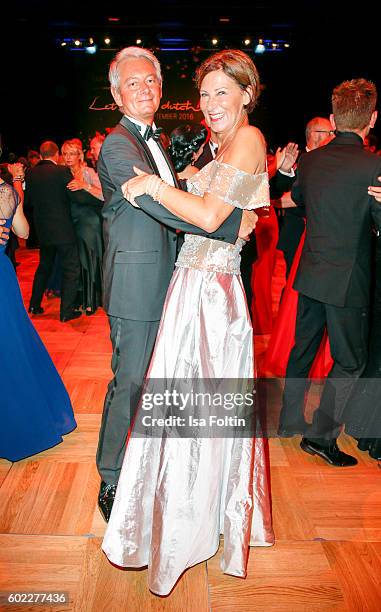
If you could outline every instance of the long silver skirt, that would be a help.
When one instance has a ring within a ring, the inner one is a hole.
[[[151,591],[159,595],[168,595],[185,569],[213,556],[218,551],[220,534],[224,535],[224,547],[221,565],[223,572],[245,578],[249,546],[268,546],[273,544],[268,468],[267,442],[260,438],[137,438],[132,434],[129,438],[113,509],[102,547],[112,563],[124,567],[148,567],[148,585]],[[240,275],[180,267],[176,269],[169,287],[153,355],[147,378],[230,378],[249,379],[254,377],[253,337]]]

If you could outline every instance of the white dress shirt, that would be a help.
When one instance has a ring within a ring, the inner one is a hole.
[[[174,186],[174,182],[172,174],[167,162],[162,152],[159,147],[157,142],[152,138],[145,142],[148,146],[156,164],[159,171],[160,176],[164,181],[170,185]],[[148,125],[140,121],[127,115],[125,115],[130,121],[136,125],[143,136]],[[155,130],[156,128],[155,124],[152,124],[152,129]]]
[[[212,154],[214,160],[215,156],[216,158],[216,153],[218,148],[218,144],[209,140],[208,144]]]

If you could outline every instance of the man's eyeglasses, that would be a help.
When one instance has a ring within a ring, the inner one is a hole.
[[[330,135],[334,135],[335,134],[335,130],[311,130],[317,133],[325,133]]]

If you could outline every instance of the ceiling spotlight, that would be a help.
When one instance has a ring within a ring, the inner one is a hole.
[[[63,47],[67,45],[68,44],[64,41],[62,42],[61,43],[62,48]]]
[[[217,38],[213,38],[211,41],[214,46],[218,44],[218,40]]]
[[[81,42],[79,39],[75,39],[74,41],[74,45],[76,46],[80,46]]]
[[[285,48],[289,48],[290,46],[290,44],[289,43],[285,43],[284,46]]]
[[[89,40],[89,45],[93,45],[94,43],[94,41],[92,37],[90,37]]]
[[[104,39],[104,43],[107,45],[109,45],[111,41],[109,37],[107,37]]]
[[[255,53],[260,54],[264,53],[266,49],[263,43],[263,39],[259,39],[258,42],[258,43],[255,48]]]
[[[136,40],[136,44],[138,45],[142,44],[142,39],[138,38]]]
[[[94,45],[88,46],[85,49],[85,51],[89,54],[95,54],[97,50],[97,46],[93,44]]]
[[[244,44],[247,46],[250,45],[251,41],[249,38],[247,38],[244,40]]]
[[[275,49],[278,47],[277,43],[272,43],[272,48]]]

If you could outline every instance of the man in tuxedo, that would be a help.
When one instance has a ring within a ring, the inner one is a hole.
[[[371,274],[371,254],[372,226],[381,229],[381,207],[367,192],[369,185],[374,185],[381,172],[381,159],[363,148],[363,140],[375,123],[378,114],[375,110],[377,95],[375,85],[363,79],[357,79],[343,83],[335,88],[332,95],[333,114],[329,118],[338,135],[325,146],[316,149],[300,158],[297,177],[292,190],[292,199],[305,210],[307,219],[306,238],[294,287],[299,293],[294,347],[289,357],[280,423],[280,435],[285,436],[302,433],[301,448],[308,453],[319,456],[332,465],[343,467],[357,464],[356,459],[340,451],[336,441],[344,416],[344,409],[356,379],[362,374],[367,362],[368,314]],[[312,426],[306,427],[303,414],[307,377],[326,327],[334,363],[327,379],[318,409],[315,411]]]
[[[33,208],[35,225],[40,246],[40,260],[34,279],[29,309],[29,313],[36,315],[42,314],[44,310],[41,306],[42,297],[52,270],[57,251],[60,257],[62,268],[62,281],[60,311],[60,321],[66,322],[81,316],[81,312],[75,309],[80,275],[80,266],[77,246],[72,219],[70,213],[70,203],[67,185],[73,178],[69,169],[58,165],[59,155],[59,148],[54,142],[46,141],[40,146],[41,161],[28,172],[26,179],[25,206]]]
[[[130,46],[120,51],[110,66],[109,76],[112,94],[124,117],[103,143],[97,166],[105,200],[103,211],[105,248],[104,265],[104,307],[109,317],[113,349],[112,366],[114,377],[110,383],[105,400],[97,454],[97,466],[102,479],[98,501],[99,508],[105,520],[109,519],[125,451],[127,434],[140,397],[140,389],[151,355],[167,290],[173,271],[176,256],[177,238],[176,229],[203,235],[208,235],[203,231],[180,220],[147,195],[136,198],[140,208],[133,207],[123,196],[121,186],[135,175],[133,167],[137,166],[145,172],[158,175],[169,184],[179,187],[177,177],[160,140],[160,135],[153,122],[161,97],[161,73],[159,61],[149,50]],[[234,243],[238,234],[242,236],[249,234],[255,225],[255,216],[232,208],[232,213],[225,223],[209,237]]]
[[[277,248],[283,252],[286,265],[286,278],[288,278],[295,255],[298,246],[305,227],[305,212],[303,208],[295,205],[292,201],[290,196],[290,192],[295,179],[295,173],[293,176],[277,172],[270,184],[271,188],[271,196],[276,197],[281,196],[282,204],[282,215],[280,218],[280,223],[279,238]],[[334,136],[334,131],[328,118],[321,117],[315,117],[307,123],[305,131],[306,143],[304,153],[311,151],[317,148]]]

